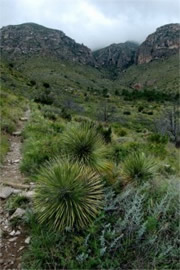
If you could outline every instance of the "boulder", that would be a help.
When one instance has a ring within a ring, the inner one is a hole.
[[[14,189],[10,187],[1,187],[0,190],[0,198],[5,199],[9,197],[14,191]]]
[[[10,218],[10,220],[13,220],[15,218],[22,218],[24,215],[26,211],[24,209],[18,208],[16,210]]]

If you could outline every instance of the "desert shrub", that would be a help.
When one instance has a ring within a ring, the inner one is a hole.
[[[158,133],[155,133],[151,134],[148,138],[149,141],[155,143],[163,144],[167,144],[168,140],[168,136],[166,135],[162,135]]]
[[[45,88],[50,88],[50,84],[46,82],[44,82],[43,85]]]
[[[149,115],[153,115],[154,114],[153,111],[148,111],[147,114]]]
[[[93,119],[92,121],[90,118],[83,116],[75,115],[77,116],[74,116],[73,120],[80,123],[90,123],[88,124],[93,123]]]
[[[15,131],[17,127],[17,123],[20,117],[23,115],[25,107],[25,102],[23,98],[18,96],[14,95],[7,90],[5,93],[3,89],[1,89],[0,109],[1,119],[1,130],[4,132],[11,134]]]
[[[83,230],[77,233],[69,231],[60,233],[48,230],[46,224],[44,226],[37,223],[36,216],[32,215],[29,225],[31,229],[31,242],[29,248],[26,252],[24,259],[25,264],[24,268],[43,269],[146,269],[179,269],[178,231],[179,221],[179,202],[178,181],[175,179],[169,180],[163,179],[163,184],[166,180],[166,187],[159,191],[159,179],[156,179],[155,183],[147,182],[139,186],[130,185],[126,186],[120,194],[116,194],[111,187],[105,189],[104,204],[104,208],[87,230]]]
[[[7,133],[12,134],[16,129],[16,124],[10,119],[2,119],[1,124],[1,130]]]
[[[101,172],[109,171],[111,168],[111,163],[107,160],[107,156],[108,152],[100,136],[97,132],[95,128],[91,127],[92,126],[88,124],[74,125],[76,124],[72,125],[69,125],[62,135],[62,142],[64,153],[66,153],[71,159],[79,162],[85,165],[90,167],[95,170]]]
[[[113,161],[117,164],[120,162],[122,162],[128,155],[129,154],[142,148],[142,145],[138,143],[134,142],[129,142],[127,143],[122,144],[118,143],[114,143],[111,148],[111,152],[110,155]]]
[[[109,268],[110,266],[116,268],[123,266],[128,269],[143,269],[143,265],[146,265],[146,269],[152,269],[152,267],[160,267],[163,269],[169,268],[173,269],[178,266],[178,199],[177,183],[169,185],[167,189],[160,195],[158,190],[152,190],[156,195],[156,199],[152,199],[150,196],[152,188],[151,184],[147,183],[142,186],[137,187],[127,186],[121,194],[117,195],[110,190],[106,194],[105,203],[105,215],[100,217],[93,226],[94,229],[90,229],[88,234],[84,242],[85,247],[76,259],[86,268],[92,256],[92,250],[98,255],[99,261],[94,268],[101,266],[101,268]],[[80,259],[80,255],[82,256],[82,262]],[[91,253],[88,252],[90,248]]]
[[[54,99],[53,98],[51,94],[50,88],[46,87],[43,89],[38,89],[38,93],[37,91],[34,95],[34,100],[35,102],[47,105],[49,105],[53,104]]]
[[[60,153],[61,151],[61,139],[59,136],[47,135],[45,136],[41,136],[38,140],[35,136],[35,138],[31,138],[25,141],[23,148],[23,158],[21,162],[20,168],[23,173],[33,175],[37,173],[38,169],[42,166],[45,161],[47,161],[54,156]]]
[[[69,113],[67,109],[63,108],[61,112],[61,117],[69,121],[71,121],[72,117],[70,113]]]
[[[59,116],[61,115],[61,110],[58,108],[57,108],[50,106],[44,105],[46,106],[43,106],[41,110],[43,114],[43,116],[51,120],[56,120],[58,117]]]
[[[129,111],[124,111],[123,114],[126,115],[131,115],[131,112]]]
[[[127,135],[127,131],[123,128],[120,128],[117,133],[117,135],[121,136],[122,137]]]
[[[105,143],[110,143],[112,139],[112,131],[111,127],[105,127],[101,125],[98,125],[96,128],[98,132],[99,132],[103,139],[104,139]]]
[[[141,105],[139,106],[138,107],[138,112],[142,112],[144,108],[145,107]]]
[[[161,159],[164,159],[168,153],[165,147],[166,145],[163,143],[158,143],[160,144],[154,143],[148,143],[145,147],[147,152],[148,152],[157,157]]]
[[[21,164],[21,171],[27,174],[34,175],[43,163],[51,158],[55,155],[61,154],[61,134],[64,129],[64,124],[62,120],[53,121],[43,117],[42,112],[37,109],[37,106],[35,106],[29,122],[27,124],[23,132],[23,136],[25,140],[23,146],[22,152],[23,156]]]
[[[46,118],[44,118],[40,110],[34,109],[31,116],[30,120],[26,126],[23,132],[23,135],[25,139],[28,138],[37,138],[37,140],[41,137],[43,137],[47,135],[57,135],[57,133],[61,133],[63,131],[64,127],[63,121],[58,120],[56,121],[52,121]]]
[[[81,167],[76,163],[72,163],[66,160],[57,160],[52,164],[46,165],[41,171],[37,178],[37,183],[35,199],[35,208],[39,218],[38,219],[40,223],[45,223],[55,230],[63,230],[67,228],[73,228],[80,229],[87,226],[95,217],[98,213],[102,200],[102,184],[98,175],[86,168]]]
[[[155,158],[153,156],[149,156],[142,152],[138,151],[131,154],[126,158],[123,164],[123,169],[122,167],[123,173],[127,179],[140,180],[145,180],[149,179],[153,177],[157,169]]]

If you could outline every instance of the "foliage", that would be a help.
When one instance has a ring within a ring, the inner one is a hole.
[[[71,160],[77,161],[99,172],[103,172],[108,171],[111,169],[111,163],[107,160],[107,156],[108,152],[100,136],[97,132],[91,125],[87,124],[75,125],[69,125],[65,131],[62,135],[62,143],[64,152],[71,158]]]
[[[152,133],[154,134],[151,134],[148,138],[149,141],[155,143],[163,144],[167,144],[168,140],[168,136],[167,135],[163,135],[156,133]]]
[[[32,113],[31,118],[29,122],[26,126],[24,132],[23,130],[23,135],[25,139],[23,146],[23,158],[21,162],[21,171],[27,174],[31,175],[35,175],[40,167],[46,161],[55,156],[61,152],[61,139],[60,135],[64,129],[63,123],[58,121],[53,121],[43,117],[41,111],[37,110],[38,109],[33,108],[34,112]]]
[[[142,145],[136,142],[127,142],[122,144],[118,143],[114,143],[112,146],[111,151],[111,157],[113,161],[117,164],[119,164],[119,162],[122,162],[128,155],[134,151],[141,149]]]
[[[138,180],[142,180],[140,181],[147,180],[153,177],[157,169],[157,162],[153,156],[149,156],[142,152],[135,152],[131,154],[130,154],[125,160],[123,164],[123,169],[122,167],[123,173],[127,179]]]
[[[127,131],[123,128],[120,128],[119,130],[118,128],[117,135],[123,137],[127,135]]]
[[[11,93],[9,90],[1,89],[1,91],[0,96],[1,94],[0,107],[1,121],[1,125],[0,127],[2,132],[4,132],[10,134],[16,130],[18,120],[23,114],[25,107],[25,101],[21,96],[17,96]]]
[[[3,135],[1,135],[0,138],[0,163],[1,165],[7,153],[9,148],[9,144],[7,136]]]
[[[7,210],[11,213],[15,211],[18,207],[22,207],[20,208],[26,207],[26,206],[29,201],[30,200],[26,199],[28,198],[22,195],[14,195],[9,198],[8,199],[6,202],[5,206],[6,210]]]
[[[112,140],[112,131],[111,127],[104,127],[104,126],[99,124],[96,128],[97,130],[101,135],[105,142],[106,143],[110,143]]]
[[[62,160],[57,160],[43,168],[37,178],[37,183],[35,199],[35,208],[39,218],[38,219],[40,223],[45,223],[55,230],[74,229],[72,228],[80,229],[87,226],[95,217],[97,215],[101,205],[103,192],[102,191],[102,184],[98,175],[86,168],[80,166],[76,163],[72,163],[64,159]]]
[[[59,136],[47,135],[46,136],[42,136],[38,139],[34,138],[31,138],[25,141],[23,148],[23,157],[20,168],[23,173],[31,175],[35,175],[40,167],[44,164],[44,162],[55,156],[61,152],[61,140]]]
[[[147,182],[140,186],[136,187],[132,185],[128,185],[120,194],[116,194],[110,187],[105,190],[104,207],[104,211],[96,219],[87,230],[76,233],[71,231],[59,233],[47,230],[47,226],[38,225],[34,215],[32,215],[29,225],[31,229],[31,241],[30,246],[25,255],[24,262],[27,269],[127,269],[179,269],[178,234],[179,217],[178,210],[179,206],[178,193],[178,184],[177,179],[159,181],[158,177],[154,182]]]

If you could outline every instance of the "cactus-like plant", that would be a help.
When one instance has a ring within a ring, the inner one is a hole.
[[[83,124],[79,125],[72,125],[67,128],[62,137],[62,142],[64,150],[64,154],[65,152],[72,160],[77,161],[81,163],[86,166],[88,166],[92,169],[101,173],[110,171],[112,169],[112,165],[107,159],[108,149],[107,151],[107,146],[105,146],[101,137],[93,127],[87,124]]]
[[[126,178],[130,179],[141,180],[145,180],[149,179],[153,177],[157,169],[157,165],[155,160],[153,156],[149,156],[142,152],[135,152],[131,154],[126,158],[122,167],[123,172],[126,177]]]
[[[77,163],[73,163],[64,159],[59,160],[55,160],[52,164],[48,162],[46,167],[42,168],[37,178],[37,185],[34,204],[38,217],[39,223],[45,223],[56,230],[60,231],[66,228],[66,227],[80,229],[88,225],[98,213],[101,208],[103,193],[103,187],[99,175],[87,168],[82,167]]]

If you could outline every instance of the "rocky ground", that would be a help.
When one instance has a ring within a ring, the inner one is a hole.
[[[9,198],[15,194],[21,195],[25,197],[30,201],[33,195],[33,184],[25,184],[26,180],[19,170],[19,166],[21,158],[21,154],[22,138],[21,134],[30,114],[30,110],[27,110],[24,117],[20,119],[17,131],[9,138],[10,142],[10,149],[6,157],[4,164],[1,168],[0,189],[0,216],[1,214],[0,221],[0,269],[21,269],[21,258],[24,250],[30,242],[30,238],[27,233],[24,226],[22,222],[16,223],[15,221],[23,219],[26,211],[22,208],[18,208],[13,211],[8,211],[5,206]]]

